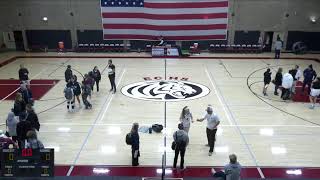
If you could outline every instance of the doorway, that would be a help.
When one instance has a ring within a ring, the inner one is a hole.
[[[13,31],[14,35],[15,43],[17,52],[18,51],[25,51],[23,39],[23,36],[22,31]]]
[[[272,45],[274,33],[273,31],[268,31],[270,32],[265,32],[264,37],[264,44],[265,46],[263,50],[265,52],[271,52],[272,48]]]

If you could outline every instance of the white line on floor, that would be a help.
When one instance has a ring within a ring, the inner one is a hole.
[[[6,99],[10,96],[16,92],[21,88],[19,87],[17,88],[8,95],[2,99],[0,100],[0,104]],[[44,69],[30,79],[30,81],[35,78],[39,76],[41,74],[49,68],[46,68]]]
[[[76,163],[79,158],[82,151],[84,147],[88,141],[89,138],[94,128],[99,120],[101,121],[102,118],[104,118],[104,116],[114,95],[113,93],[111,96],[111,98],[109,98],[109,94],[105,99],[104,102],[100,111],[98,114],[98,115],[93,123],[90,128],[85,139],[80,148],[80,149],[75,158],[72,165],[68,171],[67,176],[71,176],[70,175],[72,172]],[[123,76],[126,70],[124,68],[118,81],[117,87],[118,87]],[[103,112],[102,114],[102,110],[104,110]],[[110,93],[111,95],[111,92]]]
[[[219,95],[218,93],[218,89],[215,88],[217,95],[221,96],[221,99],[219,97],[219,101],[221,100],[221,104],[223,104],[224,109],[229,121],[230,115],[234,123],[235,127],[238,131],[241,137],[245,144],[248,151],[251,156],[251,157],[255,164],[260,175],[262,179],[265,179],[265,177],[253,153],[250,148],[248,143],[244,136],[244,135],[239,127],[237,122],[234,117],[230,109],[225,101],[225,100],[222,95],[219,89]],[[208,71],[206,66],[205,68],[206,72],[213,86],[216,84],[215,80],[214,80],[209,72]],[[228,111],[225,109],[228,108]],[[224,107],[225,105],[226,107],[226,108]],[[233,124],[231,123],[230,123],[231,125]]]
[[[233,124],[231,120],[231,117],[229,115],[227,111],[224,103],[222,102],[221,95],[218,93],[216,88],[208,71],[206,67],[205,70],[205,71],[214,90],[216,95],[217,95],[219,101],[224,111],[226,116],[227,116],[227,119],[230,125],[234,125]]]

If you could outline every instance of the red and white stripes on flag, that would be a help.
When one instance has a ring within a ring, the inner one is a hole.
[[[138,2],[143,2],[143,7],[113,6],[105,6],[101,5],[101,11],[104,39],[120,39],[143,40],[153,40],[157,39],[161,36],[163,36],[165,40],[199,40],[226,39],[227,34],[228,14],[228,0],[146,0]],[[113,0],[117,3],[129,1],[136,1],[134,0]]]

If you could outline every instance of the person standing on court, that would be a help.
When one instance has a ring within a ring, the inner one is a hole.
[[[67,68],[65,72],[65,81],[68,83],[71,79],[72,77],[73,79],[73,73],[71,67],[71,65],[67,65]]]
[[[116,93],[116,89],[115,78],[115,65],[113,64],[111,59],[109,59],[108,64],[108,76],[110,81],[111,87],[110,92],[114,91],[113,92],[113,94]]]
[[[266,71],[265,73],[264,71],[264,82],[263,95],[266,96],[267,96],[267,89],[271,81],[271,75],[272,73],[269,67]]]
[[[320,93],[320,79],[318,76],[315,81],[312,84],[312,85],[309,98],[310,100],[311,105],[310,106],[309,108],[312,109],[316,108],[315,107],[316,101],[317,103],[317,98],[319,97]]]
[[[28,83],[29,77],[29,72],[27,68],[25,68],[23,64],[20,65],[19,74],[19,78],[20,82],[27,82],[25,83],[30,84]]]
[[[282,90],[281,97],[283,100],[287,100],[290,99],[291,91],[290,91],[292,87],[294,79],[293,81],[293,79],[292,75],[288,72],[289,73],[285,73],[283,77],[282,84]]]
[[[132,166],[138,166],[139,164],[139,159],[140,155],[139,148],[140,144],[138,131],[139,127],[139,124],[138,123],[134,123],[131,130],[131,137],[132,145],[131,143],[132,157]]]
[[[282,68],[279,68],[276,74],[276,76],[273,82],[275,85],[274,95],[278,96],[279,95],[277,91],[278,91],[279,88],[282,84]]]
[[[187,133],[189,133],[191,122],[193,123],[194,121],[193,122],[193,117],[188,107],[189,106],[185,106],[182,110],[180,117],[180,122],[181,122],[183,126],[183,130]]]
[[[181,161],[180,159],[180,169],[183,170],[184,168],[184,158],[186,150],[186,148],[189,142],[189,138],[187,132],[185,131],[182,123],[181,123],[179,124],[178,125],[178,129],[175,133],[174,131],[173,137],[175,144],[176,145],[174,151],[175,149],[175,154],[174,159],[173,168],[176,168],[177,162],[177,160],[180,152]]]
[[[306,68],[303,72],[304,79],[302,88],[302,92],[303,94],[306,85],[308,85],[308,94],[310,93],[312,81],[314,81],[316,79],[317,75],[313,68],[312,64],[310,64],[308,68]]]
[[[275,59],[280,59],[280,55],[281,51],[283,45],[281,40],[279,36],[278,35],[277,40],[275,43]]]
[[[206,110],[207,113],[206,114],[203,118],[199,119],[196,120],[200,122],[207,120],[207,126],[206,131],[208,143],[209,148],[210,147],[208,155],[211,156],[213,152],[215,144],[217,128],[220,123],[220,120],[217,114],[213,113],[213,109],[211,105],[208,105],[207,109]]]
[[[94,78],[97,89],[97,92],[99,92],[99,83],[101,79],[101,74],[97,66],[95,66],[92,72],[93,72],[93,78]]]

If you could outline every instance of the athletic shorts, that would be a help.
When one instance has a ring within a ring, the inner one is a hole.
[[[311,89],[310,96],[315,97],[316,97],[320,95],[320,89]]]

